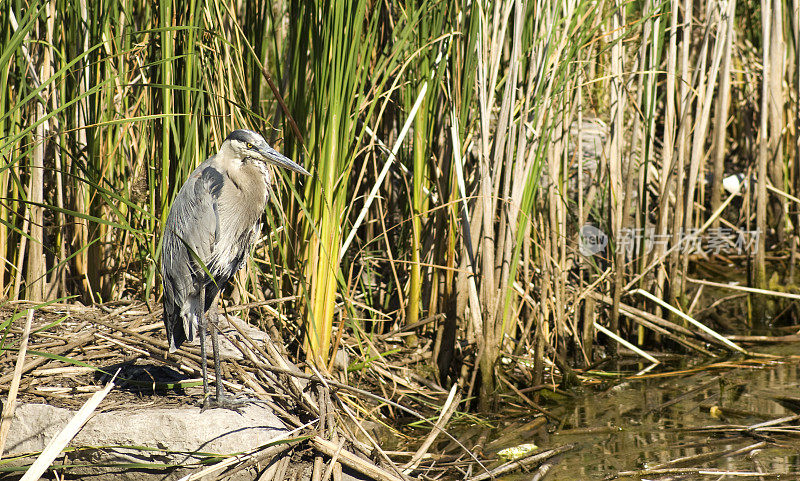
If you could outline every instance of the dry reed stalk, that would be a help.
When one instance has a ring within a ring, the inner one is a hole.
[[[611,16],[610,32],[611,50],[611,76],[609,81],[611,118],[610,127],[612,137],[608,143],[607,160],[608,164],[610,193],[609,202],[610,223],[612,235],[620,239],[624,223],[623,216],[625,216],[624,205],[623,159],[625,120],[625,99],[623,69],[623,63],[625,55],[624,44],[622,40],[622,27],[625,23],[625,8],[621,1],[614,0],[614,11]],[[608,324],[609,330],[615,334],[619,334],[619,305],[622,291],[625,257],[624,249],[617,247],[614,258],[615,274],[613,285],[613,302]],[[612,342],[609,346],[612,354],[616,352],[616,347]]]
[[[14,299],[19,299],[22,283],[22,278],[23,268],[25,264],[27,250],[28,236],[23,235],[20,240],[18,249],[17,250],[17,258],[14,271],[15,272],[13,284],[12,297]],[[30,223],[29,214],[23,217],[21,232],[28,233]],[[27,186],[27,192],[32,192],[32,176],[29,176],[29,180]],[[29,211],[26,205],[21,212]]]
[[[89,235],[88,222],[84,220],[73,223],[72,251],[78,253],[74,259],[74,273],[81,282],[84,293],[88,293],[89,299],[94,300],[91,284],[88,277],[89,254],[87,250],[81,250],[81,246],[85,246],[90,242]],[[92,110],[87,108],[75,108],[75,138],[78,150],[87,151],[89,140],[88,126],[94,122],[90,117]],[[89,41],[91,36],[89,32],[89,16],[87,0],[79,0],[79,6],[81,21],[78,27],[81,31],[82,51],[89,51]],[[74,187],[74,209],[79,212],[87,212],[89,192],[88,186],[83,182],[75,182]],[[83,67],[78,73],[78,97],[83,97],[90,90],[91,68],[90,62],[86,61],[82,63]]]
[[[556,277],[554,277],[554,300],[559,309],[555,310],[553,319],[556,333],[559,339],[567,339],[569,330],[567,324],[569,320],[566,296],[568,268],[567,245],[567,225],[568,207],[566,201],[568,197],[569,174],[567,144],[566,140],[572,120],[572,114],[568,104],[568,100],[563,97],[559,97],[558,106],[558,112],[552,134],[556,140],[553,144],[550,154],[553,164],[557,165],[559,176],[553,179],[561,179],[554,183],[554,190],[559,196],[554,200],[555,212],[551,231],[559,236],[554,243],[554,257]],[[562,356],[566,354],[566,343],[561,341],[558,345],[558,351]],[[506,264],[515,260],[508,258]]]
[[[484,328],[484,324],[476,278],[478,270],[474,248],[478,230],[470,227],[478,222],[470,218],[465,175],[463,167],[462,147],[459,134],[459,125],[455,110],[453,109],[451,119],[451,138],[453,145],[454,168],[460,201],[460,217],[463,234],[461,265],[459,280],[466,284],[467,289],[460,289],[459,292],[467,291],[470,316],[467,332],[468,340],[481,339]],[[476,206],[477,211],[481,210]]]
[[[706,136],[709,124],[714,90],[717,80],[719,69],[726,47],[729,43],[727,36],[728,31],[725,15],[713,15],[716,10],[714,1],[709,1],[706,15],[709,20],[713,17],[718,18],[714,21],[716,36],[712,56],[711,70],[707,72],[702,64],[699,71],[697,87],[697,103],[695,109],[697,113],[691,146],[690,171],[687,182],[686,201],[684,225],[684,232],[690,232],[694,226],[693,219],[693,210],[695,193],[698,183],[700,173],[704,171],[704,164],[706,149]],[[701,52],[704,63],[706,47],[710,32],[706,35]],[[683,272],[687,271],[688,256],[684,256]]]
[[[679,81],[680,93],[678,108],[679,119],[676,144],[676,165],[677,171],[675,196],[676,202],[672,222],[671,242],[673,246],[678,245],[682,242],[682,238],[686,205],[693,205],[679,201],[685,198],[685,182],[687,162],[687,138],[692,122],[691,80],[690,69],[690,54],[692,47],[693,13],[694,0],[685,0],[684,7],[682,30],[683,34],[680,46],[680,55],[681,65]],[[669,264],[670,300],[678,299],[683,291],[679,280],[680,264],[680,251],[676,249],[672,251]]]
[[[60,209],[56,216],[56,231],[53,236],[57,245],[58,258],[54,261],[59,265],[53,270],[48,289],[44,296],[45,300],[52,300],[60,296],[68,296],[67,287],[67,237],[64,233],[64,229],[67,224],[66,216],[64,212],[65,207],[65,198],[63,174],[64,168],[62,153],[61,149],[54,147],[53,152],[55,168],[55,174],[56,206]],[[56,2],[52,1],[48,21],[48,35],[52,43],[54,23],[56,16]],[[49,97],[52,111],[58,111],[61,107],[60,98],[56,89],[51,87]],[[52,136],[57,146],[63,144],[66,137],[63,133],[57,136]],[[54,133],[62,130],[57,116],[52,118]],[[49,77],[53,77],[55,73],[55,65],[50,65]]]
[[[769,60],[771,64],[769,70],[769,76],[765,80],[769,85],[768,111],[769,115],[769,139],[768,150],[769,154],[768,177],[775,186],[785,186],[784,175],[785,162],[784,155],[784,144],[786,123],[784,113],[785,103],[784,94],[786,43],[784,39],[784,0],[775,0],[767,18],[762,19],[762,23],[770,23],[770,33],[769,42],[764,44],[765,49],[769,48]],[[770,212],[767,221],[770,225],[774,226],[778,242],[783,243],[786,226],[791,226],[788,217],[788,205],[785,199],[781,197],[771,197],[769,201]],[[766,237],[768,231],[762,230],[762,236]]]
[[[767,175],[770,151],[769,150],[770,142],[769,137],[770,95],[771,63],[770,49],[771,41],[771,22],[764,20],[762,24],[763,49],[762,56],[762,96],[760,104],[759,151],[756,178],[756,226],[759,233],[757,251],[755,255],[753,285],[757,288],[764,290],[767,286],[765,256],[767,225],[767,208],[768,200],[766,187],[767,183]],[[772,12],[772,0],[761,0],[761,12]],[[757,307],[760,301],[756,298],[757,303],[755,312],[764,312]]]
[[[478,68],[477,72],[480,137],[478,162],[479,176],[479,197],[473,217],[476,223],[472,228],[480,227],[481,236],[479,244],[481,281],[480,286],[480,298],[484,329],[478,340],[479,361],[476,367],[481,373],[483,382],[480,394],[481,409],[488,410],[490,399],[488,393],[494,392],[494,362],[498,342],[494,328],[497,315],[498,294],[496,290],[495,255],[495,236],[494,217],[496,210],[496,202],[493,175],[499,175],[501,170],[496,170],[494,163],[493,148],[493,139],[491,124],[494,114],[496,87],[504,37],[499,31],[507,28],[510,1],[493,3],[494,13],[487,12],[485,8],[493,5],[479,5]],[[502,136],[507,126],[501,124],[499,128]],[[495,152],[499,151],[498,158],[502,156],[503,148],[496,148]],[[476,225],[480,218],[480,226]]]
[[[501,187],[500,176],[496,176],[494,188],[499,197],[507,205],[499,207],[500,221],[497,225],[498,239],[495,248],[495,257],[500,263],[495,269],[499,274],[496,288],[497,296],[497,311],[493,314],[494,322],[493,329],[496,344],[501,344],[504,336],[513,332],[515,322],[507,323],[509,311],[514,311],[517,298],[509,295],[509,288],[513,282],[510,277],[515,270],[510,267],[518,262],[514,258],[514,248],[517,237],[517,229],[528,224],[519,220],[522,192],[526,183],[522,181],[528,163],[526,153],[528,147],[525,125],[515,118],[514,111],[518,107],[529,108],[528,98],[517,100],[519,94],[530,92],[531,85],[525,81],[530,72],[525,72],[522,67],[523,45],[524,15],[514,15],[512,24],[511,51],[506,73],[511,81],[506,83],[503,93],[500,112],[502,125],[494,142],[496,172],[504,171]],[[516,0],[513,7],[518,11],[525,11],[526,7],[521,0]],[[527,84],[528,89],[523,90],[521,86]]]
[[[725,12],[722,19],[725,23],[726,39],[723,47],[719,85],[719,91],[716,98],[715,115],[713,125],[714,134],[712,147],[713,159],[713,168],[711,200],[711,207],[712,211],[716,210],[721,203],[724,190],[722,185],[722,181],[725,172],[724,163],[726,152],[728,114],[730,105],[731,77],[731,71],[732,65],[731,54],[734,42],[734,21],[736,9],[736,0],[728,0],[728,8]],[[712,228],[718,228],[720,222],[716,221],[712,224]]]
[[[789,178],[787,184],[797,192],[800,190],[798,184],[800,181],[800,169],[798,165],[800,162],[800,67],[797,66],[800,64],[800,0],[793,0],[792,5],[792,14],[788,16],[792,19],[792,36],[795,40],[794,51],[794,74],[795,78],[794,93],[795,102],[794,109],[795,116],[794,121],[795,126],[794,133],[795,140],[794,153],[794,162],[791,163],[791,167]],[[800,237],[796,231],[792,236],[791,245],[791,257],[788,283],[794,284],[795,280],[795,271],[797,262],[798,248],[800,244]],[[800,226],[800,215],[796,215],[790,218],[793,222],[795,227]]]
[[[692,283],[733,290],[767,296],[781,297],[789,299],[800,300],[800,294],[795,294],[790,292],[786,292],[735,285],[716,282],[699,279],[695,279],[686,275],[685,280]]]
[[[637,289],[632,293],[638,293],[659,304],[677,316],[685,320],[707,334],[711,336],[725,347],[732,349],[741,353],[747,355],[747,351],[727,339],[712,329],[699,322],[670,305],[647,292],[641,289]]]
[[[649,329],[662,336],[667,337],[684,346],[690,350],[707,357],[717,357],[714,353],[693,342],[688,340],[687,337],[697,338],[711,343],[714,339],[701,333],[695,333],[680,325],[669,321],[664,318],[621,302],[620,307],[620,313],[642,327]],[[589,299],[597,300],[610,306],[613,300],[608,296],[589,291]]]
[[[584,224],[584,191],[583,136],[583,116],[584,110],[583,93],[584,89],[583,85],[585,77],[584,71],[581,67],[578,72],[575,105],[577,112],[576,138],[575,142],[577,182],[577,207],[578,231],[576,237],[580,238],[580,230]],[[584,319],[581,335],[582,341],[582,347],[581,351],[588,365],[593,357],[593,324],[587,321],[586,303],[581,303],[573,297],[572,302],[574,308],[574,325],[578,325],[580,318]],[[585,261],[581,258],[578,263],[578,282],[577,291],[582,293],[587,267]],[[584,311],[578,307],[583,305]],[[529,332],[524,332],[526,338]],[[519,350],[515,350],[516,355]]]
[[[56,436],[50,441],[42,452],[28,469],[20,481],[32,481],[40,479],[42,475],[79,431],[92,415],[102,401],[114,387],[114,381],[116,375],[108,382],[105,388],[93,394],[91,398],[85,402],[81,408]]]
[[[28,194],[30,222],[30,238],[28,260],[26,264],[26,298],[35,301],[43,300],[45,289],[45,275],[46,269],[43,257],[44,230],[44,219],[44,161],[46,141],[49,129],[49,124],[44,118],[47,113],[46,101],[36,103],[35,123],[37,123],[36,132],[34,140],[35,146],[29,167],[30,187]],[[53,43],[53,29],[54,15],[50,14],[45,29],[44,36],[40,31],[40,37],[45,36],[46,42],[39,46],[42,50],[42,62],[39,77],[44,84],[48,83],[50,76],[51,68],[50,64],[52,52],[50,47]],[[45,99],[50,97],[49,87],[43,95]],[[53,8],[55,2],[50,2]]]
[[[658,195],[657,221],[654,235],[659,239],[666,239],[669,222],[669,200],[673,190],[672,183],[675,160],[675,145],[676,109],[675,100],[677,69],[677,59],[678,49],[677,45],[679,0],[672,0],[670,8],[670,25],[665,31],[669,37],[667,55],[665,115],[661,154],[660,177]],[[653,290],[659,298],[664,298],[667,268],[662,264],[657,268]],[[667,247],[665,243],[660,242],[655,245],[653,255],[654,259],[664,258]],[[655,315],[660,316],[660,308],[656,306]]]
[[[0,459],[2,459],[3,451],[16,407],[16,400],[23,370],[25,357],[27,352],[30,331],[34,313],[33,309],[28,309],[25,323],[22,334],[18,355],[10,385],[6,402],[3,407],[0,419]]]
[[[711,28],[707,28],[705,33],[700,51],[700,64],[695,73],[697,80],[695,88],[696,97],[693,133],[690,146],[689,169],[684,200],[684,215],[681,242],[688,233],[693,232],[695,224],[694,214],[695,200],[695,192],[698,186],[700,173],[704,171],[706,147],[706,136],[710,119],[710,113],[713,102],[713,94],[727,39],[724,15],[713,15],[718,10],[714,1],[708,1],[706,11],[706,17],[710,23],[714,17],[718,17],[714,23],[716,34],[712,55],[711,67],[707,70],[707,52],[710,44]],[[694,253],[685,249],[680,268],[680,273],[688,272],[689,256]],[[682,289],[683,284],[680,277],[673,277],[672,282],[676,284]]]
[[[645,90],[644,86],[647,75],[636,75],[627,80],[625,88],[626,93],[633,90],[635,94],[634,106],[637,112],[633,116],[627,157],[628,161],[624,176],[625,181],[622,204],[621,232],[646,232],[644,225],[647,221],[638,213],[647,212],[643,205],[646,201],[646,186],[647,156],[648,128],[651,121],[646,116],[647,109],[644,102],[649,90]],[[646,265],[642,256],[646,239],[635,235],[630,246],[617,245],[616,248],[622,260],[620,272],[615,274],[615,283],[622,283],[629,265]],[[638,55],[635,59],[631,68],[634,71],[641,71],[648,68],[646,63],[653,21],[647,20],[643,24]],[[647,19],[651,17],[651,4],[647,1],[644,5],[643,17]],[[637,341],[640,346],[644,343],[644,330],[640,325],[637,334]],[[634,202],[635,180],[643,186]],[[640,152],[635,151],[640,142],[642,146]],[[618,239],[624,236],[619,234]]]

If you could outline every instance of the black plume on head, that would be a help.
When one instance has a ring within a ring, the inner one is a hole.
[[[248,142],[253,143],[257,142],[261,139],[260,135],[252,131],[244,129],[237,129],[230,133],[225,140],[237,140],[243,142]]]

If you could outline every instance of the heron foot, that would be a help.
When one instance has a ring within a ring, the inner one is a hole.
[[[201,413],[209,409],[214,409],[218,408],[231,410],[241,414],[243,409],[249,404],[250,404],[259,400],[243,396],[232,396],[225,394],[221,396],[205,396],[202,403]]]

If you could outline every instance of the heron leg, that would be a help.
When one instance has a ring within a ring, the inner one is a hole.
[[[212,346],[215,366],[216,384],[215,382],[216,394],[214,401],[209,400],[209,404],[204,405],[204,409],[211,407],[222,408],[232,410],[238,412],[252,401],[246,398],[231,397],[226,395],[224,389],[222,379],[219,340],[218,306],[217,306],[216,298],[208,312],[208,316],[209,320],[208,327],[211,331]]]
[[[201,314],[201,318],[198,323],[198,328],[200,341],[201,359],[201,367],[203,382],[203,410],[209,406],[209,388],[207,366],[207,360],[205,344],[206,330],[206,322],[207,320],[205,314]],[[205,294],[205,288],[202,288],[201,293],[201,299],[203,299]]]
[[[216,401],[219,406],[223,403],[224,389],[222,381],[220,357],[219,352],[219,334],[218,311],[216,298],[209,311],[210,323],[209,323],[211,331],[212,343],[216,381],[215,383],[216,391]]]

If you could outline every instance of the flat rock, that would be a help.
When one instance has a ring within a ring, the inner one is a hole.
[[[208,453],[227,455],[250,450],[259,447],[289,431],[271,410],[256,403],[246,405],[239,413],[224,409],[210,409],[203,412],[197,407],[158,408],[111,411],[94,413],[71,443],[72,447],[98,447],[70,454],[70,461],[77,463],[140,463],[179,464],[192,463],[207,457]],[[24,404],[17,407],[11,425],[4,456],[42,451],[46,445],[66,424],[75,415],[74,411],[42,404]],[[144,479],[142,473],[130,472],[111,477],[103,476],[103,479]],[[157,479],[173,479],[186,473],[174,472],[169,476],[159,475]]]

